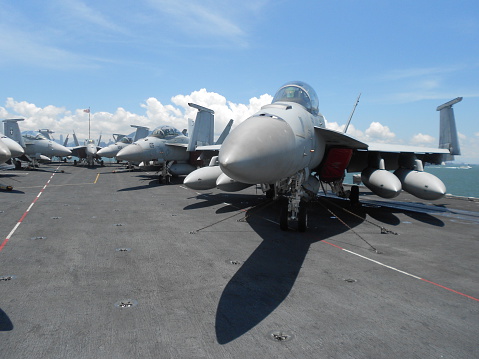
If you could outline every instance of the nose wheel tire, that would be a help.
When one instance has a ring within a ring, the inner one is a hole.
[[[301,232],[305,232],[307,228],[307,212],[306,203],[300,203],[300,205],[298,213],[298,231]]]

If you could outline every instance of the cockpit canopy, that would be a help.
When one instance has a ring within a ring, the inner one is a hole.
[[[126,144],[131,144],[133,142],[131,138],[127,137],[124,137],[118,142]]]
[[[30,140],[47,140],[47,139],[44,135],[40,134],[33,135],[29,134],[25,134],[24,137],[25,139]]]
[[[85,139],[85,144],[95,144],[95,141],[92,139],[87,139],[86,141]]]
[[[162,139],[171,139],[181,135],[181,132],[175,128],[170,126],[165,125],[160,127],[152,132],[151,136],[156,137]]]
[[[274,97],[272,102],[293,102],[298,103],[305,107],[308,111],[314,115],[317,115],[319,112],[319,103],[317,95],[313,88],[307,84],[303,82],[299,81],[293,81],[285,84],[278,90]]]

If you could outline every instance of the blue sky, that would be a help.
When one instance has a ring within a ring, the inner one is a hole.
[[[331,128],[339,128],[346,123],[358,94],[362,93],[349,133],[361,139],[431,146],[437,144],[439,117],[436,106],[461,95],[465,99],[454,107],[463,155],[461,161],[479,164],[479,5],[478,1],[426,1],[350,0],[334,1],[204,0],[200,1],[164,0],[111,1],[53,0],[41,1],[1,0],[0,8],[0,118],[23,117],[22,130],[53,129],[57,135],[75,132],[81,137],[88,135],[88,115],[82,111],[90,106],[92,117],[92,136],[131,132],[130,124],[142,124],[153,128],[163,124],[173,124],[181,130],[195,111],[186,105],[190,101],[215,109],[218,134],[231,117],[238,123],[271,99],[278,87],[291,80],[305,81],[315,89],[320,101],[320,108]]]

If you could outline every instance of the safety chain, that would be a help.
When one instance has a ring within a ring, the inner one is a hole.
[[[388,229],[375,223],[374,223],[367,219],[360,216],[355,213],[350,211],[345,208],[339,206],[323,197],[321,197],[321,200],[323,200],[336,207],[339,208],[347,213],[352,215],[370,224],[379,228],[381,232],[381,234],[389,234],[398,235],[398,233]]]
[[[319,201],[319,204],[325,209],[333,216],[337,219],[351,231],[362,240],[367,244],[377,253],[378,253],[378,250],[365,239],[351,227],[340,218],[332,211]],[[330,202],[328,201],[328,203],[332,203]]]

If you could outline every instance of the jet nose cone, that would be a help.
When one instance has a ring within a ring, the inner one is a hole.
[[[219,155],[220,167],[225,174],[236,181],[249,184],[266,183],[272,183],[293,173],[291,154],[295,148],[296,142],[294,133],[287,122],[277,117],[263,116],[255,116],[246,120],[230,133],[222,145]]]
[[[73,153],[69,149],[61,145],[56,143],[52,143],[52,151],[51,155],[56,156],[62,157],[71,155]]]
[[[0,163],[6,162],[11,157],[11,153],[8,147],[2,143],[0,143]]]
[[[141,161],[143,160],[142,156],[143,152],[143,150],[140,145],[136,144],[131,144],[122,149],[118,152],[116,157],[120,160],[131,161]]]
[[[6,145],[11,154],[11,158],[12,156],[13,158],[22,156],[24,154],[24,150],[17,142],[13,140],[8,138],[4,138],[3,141]]]
[[[111,146],[109,146],[104,148],[103,148],[98,151],[97,154],[102,157],[107,157],[109,158],[114,157],[117,152],[117,149]]]

